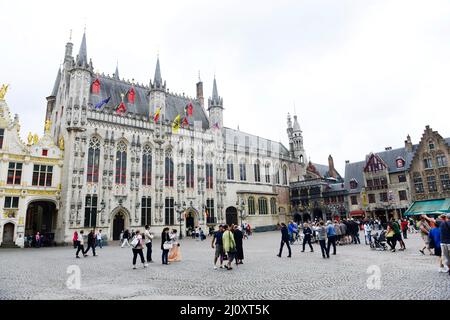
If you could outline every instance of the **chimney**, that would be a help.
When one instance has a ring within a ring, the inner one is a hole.
[[[199,101],[202,107],[204,107],[204,103],[203,88],[203,84],[201,80],[199,78],[199,82],[196,85],[197,98]]]
[[[334,163],[333,159],[331,155],[330,154],[328,158],[329,170],[329,176],[333,178],[336,178],[336,171],[334,167]]]
[[[392,149],[392,147],[385,147],[385,151],[393,150]]]
[[[346,160],[345,163],[348,164],[351,162],[348,160]]]

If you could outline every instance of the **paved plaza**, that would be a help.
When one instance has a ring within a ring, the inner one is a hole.
[[[417,233],[406,240],[407,251],[397,253],[373,251],[363,244],[338,247],[338,254],[328,259],[321,258],[320,249],[316,244],[314,253],[300,253],[300,245],[293,245],[293,257],[288,260],[286,250],[281,259],[276,257],[280,236],[279,232],[257,233],[244,242],[245,257],[244,264],[231,270],[214,270],[212,263],[213,251],[210,246],[211,239],[202,242],[184,238],[181,244],[183,261],[166,266],[160,264],[159,238],[155,240],[153,257],[156,262],[144,270],[139,262],[137,270],[132,270],[130,248],[121,248],[113,244],[98,250],[99,256],[75,259],[75,250],[70,247],[31,249],[0,249],[0,299],[159,299],[163,298],[178,299],[450,299],[450,275],[438,272],[437,258],[433,256],[423,256],[418,252],[421,242]],[[81,289],[68,289],[66,283],[70,275],[66,272],[71,265],[78,265],[81,271]],[[366,282],[372,273],[367,273],[368,267],[381,269],[381,288],[369,289]]]

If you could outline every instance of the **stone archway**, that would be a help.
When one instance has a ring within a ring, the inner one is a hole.
[[[129,213],[126,209],[122,207],[118,207],[112,211],[110,218],[111,223],[110,228],[110,234],[109,239],[116,240],[120,240],[120,236],[121,232],[129,228],[129,221],[130,217]]]
[[[42,246],[55,246],[55,234],[57,223],[57,210],[55,202],[51,200],[38,200],[34,200],[28,203],[27,207],[25,225],[25,236],[32,236],[34,240],[34,237],[38,231],[43,237]]]
[[[193,207],[189,207],[191,208],[186,209],[185,214],[185,228],[186,232],[189,230],[193,230],[196,228],[195,227],[199,226],[199,215],[197,211]]]

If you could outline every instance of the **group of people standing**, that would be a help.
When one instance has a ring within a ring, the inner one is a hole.
[[[214,233],[211,245],[212,248],[215,249],[214,260],[214,269],[217,269],[217,262],[220,261],[220,268],[223,269],[232,270],[232,264],[234,259],[236,264],[236,265],[243,264],[244,254],[243,249],[243,245],[244,233],[241,227],[232,224],[229,227],[226,223],[225,225],[219,225],[219,230]],[[225,260],[228,262],[224,265]]]
[[[102,242],[102,229],[95,233],[95,229],[90,231],[87,236],[87,246],[86,250],[84,247],[84,230],[82,230],[78,233],[76,230],[73,235],[73,245],[74,249],[77,249],[76,254],[76,258],[80,258],[79,253],[81,252],[84,258],[88,256],[88,250],[92,249],[93,256],[98,256],[95,250],[98,245],[101,249],[103,247]]]

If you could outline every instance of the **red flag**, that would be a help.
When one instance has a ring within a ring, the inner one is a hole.
[[[188,116],[192,116],[193,112],[193,106],[191,101],[186,107],[187,112]]]
[[[160,116],[161,108],[158,108],[154,116],[154,122],[156,123],[158,120]]]
[[[132,86],[128,92],[128,102],[134,104],[135,100],[135,91],[133,87]]]
[[[187,117],[184,117],[183,121],[181,125],[182,127],[189,126],[189,123]]]
[[[125,113],[127,109],[126,108],[126,104],[125,106],[124,102],[121,102],[117,109],[116,110],[117,113]]]
[[[99,80],[98,78],[92,83],[92,87],[91,89],[93,94],[99,94],[100,92],[100,87],[101,85]]]

